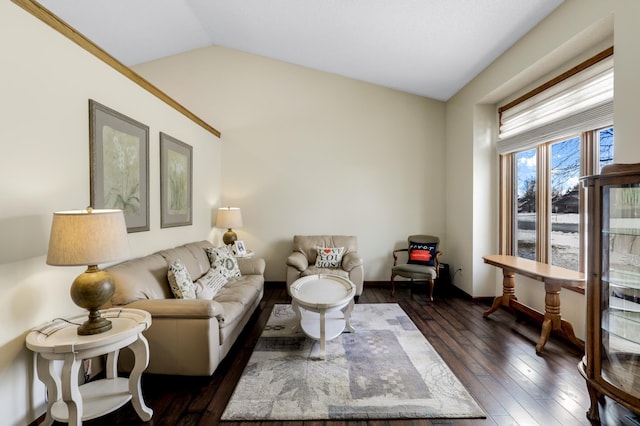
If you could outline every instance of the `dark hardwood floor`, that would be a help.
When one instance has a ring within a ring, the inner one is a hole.
[[[140,421],[130,404],[99,419],[85,421],[84,425],[217,425],[233,426],[264,425],[307,426],[378,425],[590,425],[585,415],[589,402],[585,384],[576,367],[582,353],[553,335],[546,345],[542,356],[536,356],[534,347],[539,337],[540,326],[525,321],[516,321],[512,313],[501,309],[486,319],[481,317],[488,305],[451,294],[436,293],[434,302],[428,303],[424,291],[418,289],[412,294],[406,286],[401,286],[393,299],[388,287],[366,287],[358,303],[399,303],[488,415],[487,419],[461,420],[436,419],[431,420],[356,421],[220,422],[220,417],[259,336],[275,303],[289,303],[289,299],[283,285],[268,285],[260,307],[230,353],[211,377],[189,377],[144,375],[142,384],[145,401],[154,411],[153,419],[146,423]],[[602,425],[640,425],[640,418],[608,399],[601,406]]]

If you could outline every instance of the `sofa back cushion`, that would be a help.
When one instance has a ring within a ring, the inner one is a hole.
[[[204,269],[203,275],[210,269],[209,259],[205,251],[205,249],[213,247],[213,245],[209,241],[203,240],[205,241],[194,242],[184,245],[190,250],[200,266],[200,269]]]
[[[157,299],[174,298],[168,280],[168,267],[175,259],[180,259],[185,266],[191,278],[195,281],[205,274],[210,268],[209,260],[204,249],[208,247],[214,247],[207,241],[198,241],[174,248],[160,251],[151,255],[132,259],[105,269],[113,276],[116,289],[111,301],[114,306],[127,304],[137,300],[146,299]]]
[[[177,260],[181,260],[194,281],[205,275],[210,268],[210,264],[202,243],[198,242],[199,243],[191,243],[171,249],[163,250],[158,253],[166,259],[167,267]]]
[[[353,236],[333,235],[312,235],[308,236],[302,235],[295,235],[293,239],[293,251],[302,252],[308,260],[310,264],[315,264],[317,253],[317,247],[330,248],[344,248],[343,255],[350,252],[357,252],[357,237]]]
[[[115,283],[115,292],[111,301],[114,306],[127,304],[136,300],[145,299],[157,299],[172,298],[173,296],[169,287],[167,277],[168,266],[166,261],[160,254],[156,253],[151,255],[134,259],[106,268],[106,271],[110,273]]]

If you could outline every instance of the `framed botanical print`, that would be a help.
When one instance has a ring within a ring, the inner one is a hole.
[[[123,209],[128,232],[149,231],[149,225],[149,127],[93,100],[89,100],[90,182],[90,202],[92,207],[98,208]]]
[[[192,147],[164,133],[160,133],[160,154],[161,228],[192,225]]]

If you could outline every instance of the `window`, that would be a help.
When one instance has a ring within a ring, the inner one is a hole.
[[[603,166],[613,163],[613,137],[614,133],[613,126],[599,131],[598,134],[599,148],[598,173],[601,171]]]
[[[509,210],[514,212],[513,219],[502,225],[510,228],[505,230],[506,235],[511,235],[511,241],[504,243],[503,248],[513,247],[502,252],[509,252],[517,256],[550,264],[578,271],[583,270],[584,249],[581,245],[583,232],[582,224],[585,207],[579,178],[583,175],[582,170],[586,170],[586,174],[600,173],[602,166],[613,162],[614,130],[612,126],[607,128],[584,132],[581,135],[560,141],[539,144],[536,148],[508,154],[502,157],[512,158],[514,164],[513,173],[505,177],[511,180],[511,185],[502,185],[514,188],[513,197],[504,197],[513,200],[514,205]],[[597,153],[594,163],[589,168],[587,152]]]
[[[579,230],[580,196],[580,184],[579,180],[581,167],[580,137],[575,137],[570,139],[550,144],[551,154],[551,222],[550,245],[551,243],[550,264],[578,271],[580,270],[580,234]]]
[[[581,176],[599,173],[603,166],[613,162],[614,137],[613,120],[613,49],[611,48],[561,76],[500,109],[500,133],[497,145],[501,155],[500,230],[501,253],[509,254],[578,271],[584,270],[585,201],[580,183]]]
[[[536,150],[533,149],[516,153],[516,167],[515,180],[517,183],[516,206],[517,210],[515,227],[516,231],[514,240],[515,250],[517,256],[533,260],[536,260],[536,196],[537,192],[536,183],[537,168],[536,167]]]

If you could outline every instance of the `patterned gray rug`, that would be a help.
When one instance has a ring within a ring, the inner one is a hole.
[[[232,396],[222,416],[222,420],[315,420],[342,419],[465,418],[484,418],[485,414],[398,304],[357,304],[351,316],[351,323],[357,332],[344,334],[326,344],[326,360],[319,360],[319,342],[307,338],[299,331],[293,332],[295,317],[290,305],[276,305]]]

